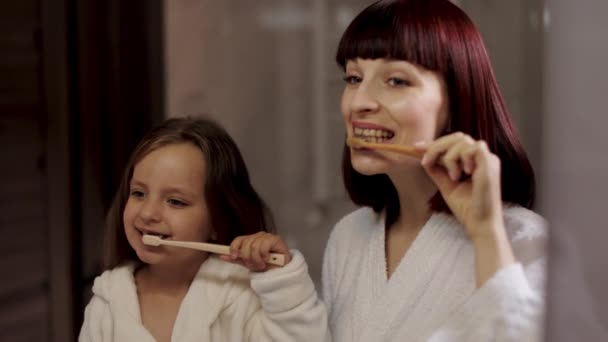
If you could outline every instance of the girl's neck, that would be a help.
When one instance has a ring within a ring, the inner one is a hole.
[[[202,264],[207,258],[207,254],[201,253],[201,257],[186,263],[174,264],[146,264],[137,271],[136,278],[138,285],[142,285],[146,288],[150,290],[168,292],[182,292],[187,291]]]
[[[431,199],[437,191],[437,187],[421,167],[414,170],[403,170],[394,174],[389,176],[398,193],[400,207],[399,216],[392,228],[400,230],[418,230],[424,225],[431,215],[431,211],[429,203]]]

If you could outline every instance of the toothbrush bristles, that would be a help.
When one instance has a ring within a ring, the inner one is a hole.
[[[161,238],[157,236],[145,234],[142,239],[143,243],[147,245],[154,246],[159,246],[161,243]]]

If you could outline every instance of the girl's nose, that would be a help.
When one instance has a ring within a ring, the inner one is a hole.
[[[140,218],[145,222],[156,222],[160,221],[162,209],[162,203],[157,203],[159,202],[149,198],[146,198],[143,203],[141,207],[139,214]]]

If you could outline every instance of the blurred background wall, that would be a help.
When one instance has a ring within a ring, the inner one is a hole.
[[[605,18],[608,13],[608,1],[602,0],[552,0],[547,2],[546,20],[548,24],[545,40],[543,71],[543,100],[544,104],[541,147],[541,161],[543,169],[538,181],[541,189],[539,209],[551,222],[551,257],[549,271],[549,286],[547,334],[547,341],[608,341],[608,250],[605,243],[608,239],[606,215],[608,204],[608,155],[606,151],[606,127],[608,127],[607,93],[608,66],[608,25]]]
[[[166,92],[165,111],[170,117],[205,112],[215,117],[226,126],[241,148],[250,169],[254,183],[277,215],[278,227],[293,246],[302,250],[309,261],[313,277],[319,282],[321,260],[326,239],[333,224],[352,208],[344,192],[340,176],[341,155],[344,138],[344,130],[339,107],[343,87],[342,74],[334,60],[335,51],[342,33],[352,18],[371,1],[357,0],[272,0],[251,2],[247,0],[195,1],[165,1],[165,39]],[[485,1],[465,0],[458,2],[474,19],[483,33],[505,96],[535,166],[539,168],[541,105],[542,3],[538,0]]]
[[[0,3],[0,147],[5,164],[0,168],[0,229],[12,243],[0,246],[0,264],[7,272],[0,284],[0,341],[74,341],[93,278],[100,272],[101,236],[104,217],[131,149],[150,126],[166,117],[206,113],[225,125],[242,149],[255,186],[273,209],[281,235],[305,254],[314,280],[319,284],[322,254],[329,231],[338,219],[353,208],[345,196],[340,177],[340,159],[344,133],[338,108],[343,81],[333,58],[340,35],[354,15],[372,1],[366,0],[128,0],[26,0]],[[608,50],[604,17],[608,12],[606,0],[461,0],[456,2],[473,18],[483,34],[507,103],[538,174],[540,193],[539,210],[553,222],[551,249],[556,261],[551,263],[548,337],[549,341],[571,341],[571,336],[588,337],[581,340],[600,340],[608,323],[608,299],[603,289],[608,288],[606,241],[608,237],[601,212],[605,205],[607,160],[603,152],[602,123],[607,123],[604,96]]]

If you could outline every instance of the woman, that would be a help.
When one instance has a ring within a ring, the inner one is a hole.
[[[324,298],[329,311],[329,323],[334,341],[529,341],[541,338],[543,296],[545,221],[530,210],[534,200],[534,173],[510,120],[479,33],[467,15],[447,0],[395,0],[375,2],[359,14],[347,28],[339,44],[336,60],[346,75],[341,107],[347,134],[365,140],[390,144],[415,145],[424,155],[423,160],[379,150],[344,147],[342,176],[353,203],[363,207],[346,216],[334,228],[326,249],[323,271]]]

